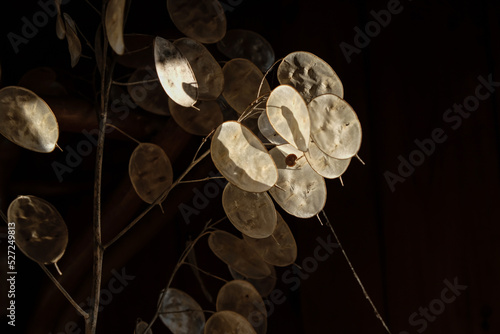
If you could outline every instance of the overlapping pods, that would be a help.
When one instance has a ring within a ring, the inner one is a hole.
[[[212,139],[211,148],[211,154],[214,164],[224,177],[230,182],[241,189],[250,192],[263,192],[272,188],[278,179],[278,172],[275,164],[269,153],[262,143],[249,129],[237,122],[233,121],[228,121],[220,125],[215,132]]]
[[[277,219],[275,207],[269,195],[265,192],[257,193],[244,191],[228,182],[225,188],[222,197],[222,204],[226,214],[231,222],[238,230],[244,234],[254,238],[264,238],[270,236],[273,232],[276,226]]]
[[[18,247],[27,257],[39,263],[46,264],[57,263],[64,253],[68,242],[68,231],[65,222],[55,207],[48,202],[40,198],[33,196],[18,196],[10,205],[7,212],[8,222],[15,222],[15,240]]]
[[[51,109],[43,100],[30,90],[21,87],[9,86],[0,90],[0,133],[15,144],[35,152],[46,153],[52,152],[56,146],[59,135],[59,128],[56,118]]]
[[[173,288],[169,288],[164,294],[161,302],[159,316],[163,323],[175,334],[201,334],[205,325],[205,317],[202,309],[198,303],[188,294],[180,290]]]
[[[290,265],[294,263],[297,257],[297,246],[293,235],[287,224],[279,213],[277,213],[278,219],[277,226],[270,237],[259,239],[252,238],[244,235],[244,240],[269,264],[282,267]]]
[[[167,8],[170,16],[174,24],[182,33],[191,38],[205,44],[215,43],[222,39],[226,32],[227,20],[223,8],[219,1],[215,0],[167,0]]]
[[[309,112],[306,104],[298,91],[291,86],[287,85],[280,85],[272,91],[267,101],[266,108],[267,117],[274,130],[285,140],[299,150],[304,152],[308,150],[310,134],[310,121]]]
[[[261,296],[252,284],[243,280],[234,280],[227,283],[220,289],[217,297],[216,306],[217,311],[233,311],[245,317],[254,328],[257,334],[265,334],[267,330],[267,313],[265,305]]]
[[[278,68],[277,76],[280,83],[290,85],[296,88],[302,96],[307,104],[315,97],[324,94],[335,94],[343,99],[343,88],[342,83],[335,72],[328,63],[312,53],[301,51],[291,53],[285,57]]]
[[[306,152],[304,154],[308,162],[313,169],[315,171],[320,175],[325,178],[332,179],[340,177],[347,169],[350,163],[351,159],[346,159],[342,160],[334,158],[329,156],[318,148],[314,141],[311,141],[309,145],[309,150]]]
[[[224,76],[221,67],[204,45],[190,38],[180,38],[173,43],[181,52],[186,58],[190,64],[194,74],[198,83],[198,100],[215,100],[222,92],[224,85]]]
[[[308,104],[311,120],[311,136],[315,143],[321,151],[334,158],[339,159],[348,159],[356,155],[360,148],[362,137],[361,125],[356,114],[350,105],[344,100],[333,94],[325,94],[315,98]]]
[[[271,271],[269,267],[253,248],[250,247],[244,240],[224,231],[215,231],[210,234],[208,241],[208,244],[213,253],[220,259],[239,273],[249,278],[259,279],[264,278],[270,275]]]
[[[129,163],[129,174],[131,182],[136,192],[143,201],[151,204],[172,185],[173,179],[173,172],[170,160],[163,149],[157,145],[149,143],[140,143],[132,154]]]
[[[161,37],[156,37],[154,43],[154,53],[155,65],[159,80],[163,88],[170,98],[180,105],[186,107],[190,107],[194,105],[198,98],[198,84],[194,73],[187,59],[177,48],[174,44]]]
[[[238,58],[229,61],[223,66],[224,82],[224,89],[222,95],[233,109],[240,114],[244,112],[247,107],[260,96],[270,92],[270,87],[259,68],[247,59]]]
[[[271,274],[264,278],[258,279],[247,278],[236,271],[232,267],[228,266],[231,276],[236,280],[245,280],[251,283],[256,289],[263,298],[268,296],[274,289],[276,285],[277,279],[276,271],[273,265],[268,264],[271,271]]]
[[[310,218],[318,214],[323,208],[326,202],[327,191],[325,182],[322,176],[316,173],[307,162],[302,153],[289,144],[285,144],[274,148],[270,152],[277,166],[279,177],[276,186],[269,191],[271,195],[275,200],[284,210],[293,215],[300,218]]]
[[[256,334],[254,329],[247,319],[243,316],[233,311],[219,311],[212,315],[208,320],[205,326],[204,334]]]

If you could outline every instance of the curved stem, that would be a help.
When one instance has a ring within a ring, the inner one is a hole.
[[[80,315],[87,319],[90,315],[82,309],[71,296],[58,281],[47,268],[44,264],[40,263],[38,263],[43,270],[46,274],[61,292],[73,306],[78,312]]]
[[[334,230],[325,212],[322,211],[324,216],[326,220],[326,224],[331,230],[336,241],[354,276],[358,284],[361,288],[365,298],[367,299],[371,306],[376,316],[380,321],[383,326],[387,332],[387,333],[391,334],[389,329],[367,292],[365,288],[353,266],[350,260],[341,244],[339,239]],[[318,218],[321,222],[321,220],[318,214]]]
[[[140,221],[143,217],[157,205],[163,202],[166,198],[172,189],[176,187],[184,178],[191,170],[193,168],[211,152],[208,150],[198,158],[191,163],[188,167],[174,183],[168,188],[151,204],[137,217],[130,223],[110,241],[104,245],[104,249],[106,249],[116,242],[118,240]]]

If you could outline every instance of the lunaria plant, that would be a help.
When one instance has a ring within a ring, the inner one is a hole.
[[[96,66],[102,77],[100,91],[102,109],[98,119],[100,126],[96,158],[96,196],[94,200],[94,282],[100,282],[103,257],[106,250],[158,205],[169,199],[169,194],[199,162],[210,156],[215,167],[228,182],[222,194],[222,206],[231,225],[209,221],[182,254],[164,289],[153,296],[143,296],[157,307],[154,315],[136,313],[142,317],[152,316],[150,321],[137,320],[129,332],[151,334],[157,318],[174,334],[263,334],[267,332],[267,316],[264,301],[277,284],[277,267],[293,266],[300,249],[286,220],[291,216],[303,219],[318,217],[327,202],[326,179],[340,178],[360,149],[362,136],[361,125],[353,108],[344,99],[344,88],[338,76],[329,64],[312,53],[304,51],[293,52],[276,62],[274,50],[264,37],[250,30],[227,30],[225,14],[218,0],[168,0],[165,14],[185,37],[123,34],[128,9],[126,0],[103,1],[103,24],[97,27],[94,47]],[[131,154],[128,169],[131,186],[149,206],[120,232],[105,244],[101,239],[100,185],[105,136],[109,104],[109,93],[113,84],[126,85],[132,98],[144,112],[154,113],[159,117],[171,117],[184,131],[202,138],[191,163],[184,172],[177,172],[164,150],[155,143],[139,142]],[[59,136],[58,123],[49,106],[33,92],[24,88],[12,86],[0,89],[0,133],[15,144],[36,152],[49,153],[56,147]],[[6,219],[16,223],[16,243],[24,254],[40,264],[55,264],[64,254],[68,241],[68,228],[55,207],[37,196],[19,196],[10,205]],[[207,311],[186,292],[174,287],[177,271],[187,263],[197,271],[224,280],[214,305]],[[83,50],[77,25],[57,0],[56,36],[68,42],[71,66],[77,66]],[[197,268],[188,257],[202,239],[214,255],[228,266],[228,270],[218,276]],[[100,290],[100,283],[95,283],[92,289],[90,311],[82,310],[61,285],[57,285],[85,320],[86,334],[96,333]],[[119,66],[130,74],[127,82],[119,82],[112,70]],[[215,59],[207,45],[213,43],[226,58]]]

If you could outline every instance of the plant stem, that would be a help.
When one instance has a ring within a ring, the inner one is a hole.
[[[157,205],[162,203],[166,198],[172,189],[176,187],[191,170],[193,168],[211,152],[208,150],[198,158],[191,163],[188,167],[174,183],[168,188],[152,203],[140,214],[110,241],[104,245],[104,249],[106,249],[116,242],[118,240],[140,221],[143,217]]]
[[[331,230],[336,241],[354,276],[358,283],[361,288],[365,298],[367,299],[371,306],[376,316],[380,321],[387,332],[387,333],[391,334],[391,333],[388,327],[368,294],[364,286],[354,268],[350,260],[341,244],[339,239],[334,230],[325,212],[323,210],[323,214],[326,220],[326,224]],[[319,219],[319,214],[318,217]]]
[[[89,317],[89,314],[82,309],[71,296],[64,288],[59,282],[52,274],[44,264],[40,263],[38,263],[43,270],[61,292],[73,306],[78,312],[78,313],[86,319]]]

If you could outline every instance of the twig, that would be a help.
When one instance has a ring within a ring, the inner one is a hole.
[[[93,6],[92,2],[91,4],[89,0],[85,0],[86,3],[100,16],[101,16],[101,12],[98,11],[100,10],[97,10],[97,8]]]
[[[47,268],[44,264],[40,263],[38,263],[42,269],[46,274],[52,281],[61,292],[73,306],[78,312],[78,313],[86,319],[89,317],[89,314],[82,309],[71,296],[58,281]]]
[[[215,275],[208,272],[200,268],[196,265],[189,262],[184,262],[184,264],[188,265],[200,272],[206,275],[222,281],[226,283],[228,282],[227,280]]]
[[[4,211],[0,210],[0,216],[5,222],[6,223],[8,224],[8,220],[6,216],[3,212]]]
[[[354,276],[362,290],[364,296],[369,302],[376,316],[380,321],[387,332],[387,333],[391,334],[391,333],[388,327],[368,294],[364,286],[355,270],[344,249],[341,244],[341,243],[332,226],[324,210],[322,212],[324,216],[326,221],[326,225],[330,228],[337,243],[343,254],[343,255],[347,262]]]
[[[113,81],[114,86],[115,85],[124,86],[129,86],[141,84],[146,83],[154,82],[158,82],[160,80],[158,79],[150,79],[152,80],[147,80],[135,82],[123,82]]]
[[[106,245],[105,243],[104,249],[106,249],[113,244],[125,234],[148,213],[157,205],[163,202],[166,198],[172,189],[177,186],[190,171],[194,167],[210,153],[209,149],[198,158],[199,159],[194,160],[177,180],[168,188],[151,204],[137,217],[130,223],[110,241]]]
[[[220,176],[216,176],[212,177],[207,177],[202,179],[190,180],[178,182],[181,183],[189,183],[202,182],[214,179],[223,179],[226,177]]]

